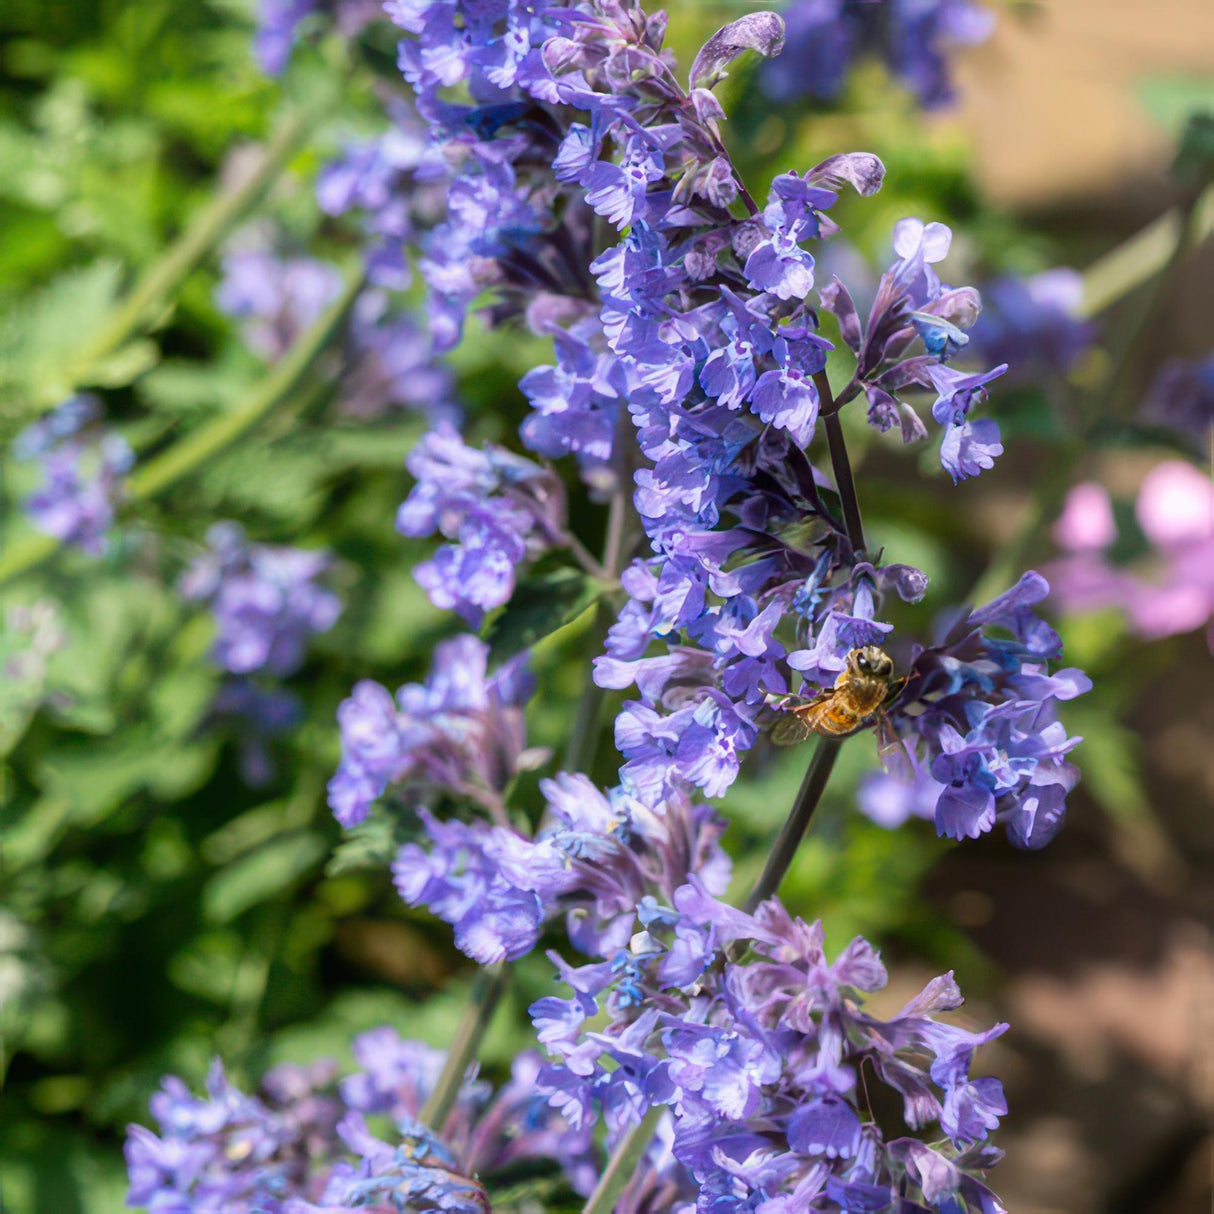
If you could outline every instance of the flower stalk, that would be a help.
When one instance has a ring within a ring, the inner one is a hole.
[[[458,1024],[441,1073],[420,1115],[420,1122],[439,1134],[454,1107],[469,1067],[475,1060],[494,1013],[509,984],[509,970],[503,961],[479,970],[474,980],[467,1005]]]

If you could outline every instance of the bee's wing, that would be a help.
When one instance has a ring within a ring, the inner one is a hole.
[[[898,734],[884,711],[879,711],[877,715],[876,730],[879,757],[882,767],[887,774],[905,782],[913,781],[915,773],[914,761],[907,744]]]
[[[812,726],[812,710],[821,704],[829,696],[829,692],[824,692],[807,701],[801,701],[783,708],[773,724],[770,737],[774,745],[781,746],[789,746],[801,743],[809,739],[815,731]]]
[[[770,737],[773,744],[781,747],[794,745],[807,741],[813,732],[803,714],[791,709],[782,713],[773,724]]]

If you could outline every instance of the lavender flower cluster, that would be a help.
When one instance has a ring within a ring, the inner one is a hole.
[[[604,1176],[590,1144],[601,1119],[614,1170],[640,1158],[615,1210],[782,1214],[803,1211],[999,1214],[984,1175],[1000,1155],[986,1140],[1006,1110],[1000,1083],[973,1070],[973,1053],[1007,1027],[979,1031],[939,1018],[961,1004],[951,973],[885,1020],[862,1006],[887,980],[876,950],[859,938],[828,962],[822,927],[793,918],[775,897],[742,912],[723,900],[731,876],[720,814],[703,799],[724,796],[788,695],[830,695],[858,647],[895,645],[883,602],[924,600],[928,578],[866,549],[839,411],[862,397],[870,426],[912,442],[925,439],[924,404],[941,430],[940,464],[956,483],[986,470],[1003,450],[997,422],[978,413],[1007,364],[958,369],[982,305],[977,290],[940,280],[951,231],[908,217],[894,229],[894,258],[863,317],[843,281],[816,282],[815,250],[839,230],[828,214],[846,186],[867,197],[880,188],[885,170],[875,155],[851,152],[775,178],[762,207],[748,191],[723,144],[715,85],[744,50],[773,57],[785,42],[777,14],[752,12],[715,33],[697,54],[685,88],[664,45],[665,19],[630,0],[390,0],[387,12],[406,33],[398,58],[426,135],[350,149],[324,180],[333,211],[358,207],[376,259],[390,266],[400,241],[414,244],[434,349],[456,345],[475,306],[490,325],[516,320],[553,340],[555,363],[530,370],[520,385],[531,406],[520,439],[538,460],[465,444],[451,420],[439,420],[408,461],[415,484],[396,521],[405,535],[442,537],[416,575],[433,600],[475,627],[511,599],[522,565],[562,548],[621,594],[592,675],[600,688],[634,692],[614,721],[620,782],[605,791],[583,772],[560,771],[542,782],[535,814],[510,803],[516,775],[548,761],[526,742],[525,706],[533,688],[520,653],[490,672],[487,644],[467,634],[438,646],[428,679],[396,692],[364,680],[339,710],[343,756],[328,793],[339,821],[354,826],[387,794],[419,826],[391,869],[400,896],[451,925],[458,948],[484,966],[517,960],[556,930],[587,962],[549,954],[573,996],[540,998],[530,1011],[551,1063],[527,1077],[530,1116],[576,1192]],[[1088,689],[1082,672],[1052,669],[1062,646],[1034,609],[1049,588],[1032,572],[990,605],[955,615],[935,645],[902,644],[904,677],[883,707],[905,769],[864,791],[892,818],[926,811],[944,836],[974,838],[1001,823],[1017,846],[1040,847],[1058,830],[1076,775],[1057,705]],[[406,1120],[398,1149],[374,1142],[338,1106],[315,1141],[330,1170],[322,1184],[299,1143],[276,1128],[235,1153],[212,1147],[227,1121],[199,1135],[198,1164],[176,1209],[207,1209],[190,1187],[201,1174],[293,1213],[325,1207],[488,1209],[485,1161]],[[619,528],[595,563],[569,529],[561,481],[544,461],[567,456]],[[974,15],[976,6],[940,4],[904,49],[926,64],[945,21]],[[825,313],[855,366],[837,393],[826,378]],[[900,1096],[906,1134],[891,1137],[870,1103],[870,1081]],[[148,1200],[177,1182],[166,1169],[140,1174],[132,1200]],[[423,1085],[431,1060],[409,1056],[392,1082]],[[655,1137],[631,1157],[628,1140],[661,1114]],[[627,551],[620,521],[632,512],[643,549]],[[421,185],[434,212],[423,217],[401,195]],[[824,433],[833,479],[814,462]]]
[[[226,522],[214,524],[207,532],[208,550],[194,561],[180,582],[181,594],[188,600],[205,602],[213,613],[217,634],[213,650],[216,663],[234,675],[263,672],[283,677],[295,673],[303,662],[309,637],[331,629],[341,612],[341,600],[315,580],[330,566],[330,558],[322,552],[248,543],[239,524]]]
[[[103,554],[108,546],[107,534],[114,521],[116,504],[121,497],[124,477],[133,464],[134,454],[124,437],[100,427],[101,403],[91,395],[78,395],[26,428],[18,437],[12,450],[19,460],[39,462],[43,483],[24,501],[26,515],[37,529],[95,556]]]
[[[787,46],[782,57],[764,66],[759,78],[764,93],[774,101],[790,103],[805,97],[829,101],[840,94],[852,62],[863,57],[879,57],[924,107],[940,107],[955,99],[947,56],[954,50],[983,43],[994,30],[995,16],[989,7],[966,0],[791,0],[784,14],[787,28]]]
[[[633,1203],[664,1190],[686,1194],[697,1210],[747,1211],[854,1210],[1002,1210],[981,1176],[1001,1155],[985,1141],[1007,1110],[998,1079],[970,1076],[974,1050],[1005,1032],[1004,1023],[979,1033],[936,1019],[963,1002],[951,972],[936,979],[888,1021],[863,1010],[863,994],[881,989],[888,978],[878,955],[864,939],[855,938],[832,963],[825,957],[822,926],[793,919],[775,898],[752,915],[724,906],[695,879],[675,892],[672,906],[646,895],[637,911],[643,928],[613,961],[572,968],[553,958],[573,997],[540,999],[531,1009],[540,1038],[557,1060],[540,1079],[572,1126],[585,1126],[602,1117],[614,1142],[650,1107],[668,1107],[673,1131],[665,1161],[629,1186]],[[886,1140],[872,1113],[864,1067],[900,1099],[904,1123],[915,1132],[937,1122],[945,1138],[933,1147],[912,1136]],[[607,1029],[590,1032],[585,1023],[605,1009]]]
[[[173,1211],[222,1211],[226,1214],[344,1214],[348,1211],[442,1211],[446,1214],[484,1214],[489,1208],[484,1179],[523,1160],[540,1159],[562,1165],[574,1190],[585,1192],[593,1172],[590,1135],[571,1129],[533,1088],[540,1061],[533,1053],[516,1058],[510,1080],[495,1091],[489,1083],[471,1078],[464,1083],[440,1137],[418,1121],[443,1066],[443,1055],[420,1043],[402,1039],[387,1026],[360,1034],[351,1046],[360,1069],[337,1082],[337,1064],[323,1061],[309,1066],[280,1065],[264,1076],[261,1095],[249,1095],[235,1088],[216,1059],[207,1078],[205,1096],[194,1096],[183,1081],[170,1075],[150,1104],[161,1133],[132,1125],[126,1149],[130,1181],[128,1204],[163,1214]],[[386,1120],[395,1130],[392,1145],[372,1134],[367,1118]]]

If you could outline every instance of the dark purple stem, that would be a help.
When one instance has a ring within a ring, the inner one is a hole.
[[[858,554],[865,550],[865,544],[862,521],[852,472],[844,435],[828,380],[824,371],[813,376],[825,415],[822,419],[826,432],[837,491],[840,496],[845,527],[854,552]]]

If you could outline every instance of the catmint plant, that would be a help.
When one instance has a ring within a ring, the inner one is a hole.
[[[543,805],[519,804],[519,774],[550,762],[526,742],[527,654],[509,653],[493,670],[487,642],[466,633],[437,645],[427,678],[396,691],[362,680],[338,710],[343,753],[328,799],[342,826],[358,826],[380,800],[409,836],[395,851],[391,878],[404,901],[441,919],[493,985],[544,939],[564,992],[541,996],[530,1011],[548,1062],[527,1074],[528,1133],[487,1109],[494,1133],[558,1164],[591,1211],[994,1213],[1003,1209],[986,1180],[1000,1153],[987,1139],[1007,1110],[1001,1086],[975,1063],[975,1052],[1008,1027],[972,1028],[942,1018],[962,1003],[951,973],[887,1016],[864,1004],[887,980],[876,949],[859,937],[832,956],[823,926],[793,916],[777,891],[829,778],[843,737],[819,737],[789,817],[744,905],[729,902],[731,863],[721,843],[732,786],[789,705],[834,694],[855,650],[888,647],[900,674],[857,730],[882,725],[896,757],[860,796],[889,822],[926,815],[947,838],[974,838],[1001,825],[1017,847],[1042,847],[1059,829],[1076,775],[1058,706],[1091,686],[1081,671],[1059,668],[1060,638],[1035,611],[1049,587],[1032,571],[992,601],[962,611],[934,601],[926,575],[867,544],[841,413],[851,405],[874,430],[917,445],[934,433],[942,473],[923,491],[960,493],[1003,452],[999,424],[983,410],[1009,364],[975,359],[979,291],[941,279],[953,234],[943,223],[906,216],[892,231],[894,257],[863,313],[843,280],[818,272],[841,193],[876,194],[886,170],[863,150],[787,170],[758,190],[744,182],[723,141],[724,110],[713,89],[744,51],[774,58],[786,41],[780,15],[754,11],[716,31],[684,74],[664,45],[666,18],[629,0],[392,0],[385,8],[404,33],[398,60],[415,106],[379,147],[350,148],[321,179],[327,210],[356,209],[376,251],[407,241],[427,295],[423,314],[436,351],[458,346],[471,324],[518,325],[552,341],[552,362],[530,369],[519,385],[531,408],[518,437],[530,454],[466,443],[453,417],[439,418],[408,459],[413,485],[396,520],[401,533],[440,541],[414,573],[431,600],[473,629],[509,616],[517,584],[534,562],[564,559],[597,587],[599,618],[580,729],[594,730],[603,691],[626,693],[613,724],[619,777],[605,789],[595,779],[581,738],[538,785]],[[383,1102],[398,1123],[394,1142],[369,1138],[354,1093],[386,1085],[364,1077],[306,1117],[231,1093],[218,1073],[201,1107],[176,1084],[161,1101],[168,1139],[133,1131],[133,1199],[205,1210],[201,1182],[261,1209],[487,1209],[493,1200],[491,1165],[463,1103],[489,1000],[475,1003],[439,1078],[425,1052],[396,1051],[392,1082],[445,1093],[439,1107]],[[908,6],[890,4],[889,51],[927,102],[944,98],[938,43],[976,32],[983,11],[970,4],[930,6],[915,25]],[[590,502],[609,502],[601,559],[579,538],[554,461],[567,457]],[[892,601],[930,606],[942,621],[930,641],[894,635]],[[225,1148],[227,1126],[249,1124],[248,1147]],[[834,385],[825,370],[832,351],[850,367]],[[425,183],[427,214],[400,195]]]

